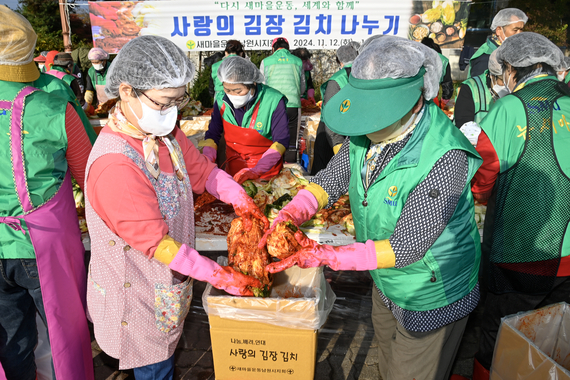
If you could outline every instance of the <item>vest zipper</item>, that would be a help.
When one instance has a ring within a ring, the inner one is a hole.
[[[368,174],[367,172],[365,178],[362,180],[364,189],[364,199],[362,203],[363,206],[366,207],[368,206],[367,197],[367,192],[371,185],[367,187],[367,182]],[[386,151],[380,163],[379,168],[382,168],[383,164],[391,148],[391,144]],[[378,175],[382,172],[383,168],[378,173]],[[378,177],[376,176],[377,177],[373,179],[375,179]]]

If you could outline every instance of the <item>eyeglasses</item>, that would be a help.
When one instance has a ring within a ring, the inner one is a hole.
[[[185,107],[189,103],[190,99],[190,94],[187,92],[180,98],[169,103],[165,105],[155,101],[143,92],[134,90],[136,95],[138,91],[143,95],[149,100],[156,105],[160,107],[160,111],[161,115],[168,114],[171,110],[171,108],[176,106],[179,110]]]

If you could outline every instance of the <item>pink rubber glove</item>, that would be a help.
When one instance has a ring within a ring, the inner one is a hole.
[[[344,270],[360,271],[377,269],[377,261],[374,241],[369,240],[365,243],[355,243],[343,246],[339,246],[321,245],[306,237],[298,230],[294,236],[303,248],[293,255],[281,261],[265,266],[270,273],[277,273],[296,265],[302,268],[309,268],[327,265],[335,271]]]
[[[233,206],[236,214],[243,218],[245,231],[250,231],[252,224],[251,219],[254,218],[260,219],[264,224],[266,230],[269,226],[269,222],[266,217],[255,204],[252,198],[248,196],[243,187],[233,180],[231,176],[224,171],[218,168],[214,168],[210,174],[206,182],[206,190],[212,195],[218,199]]]
[[[226,266],[221,266],[212,260],[200,255],[197,251],[185,244],[184,243],[174,258],[169,265],[169,268],[184,275],[189,276],[200,281],[208,282],[216,288],[224,290],[229,293],[234,295],[253,296],[253,292],[247,287],[253,287],[258,288],[262,286],[261,282],[254,278],[235,271],[232,267]]]
[[[265,246],[269,235],[274,232],[275,228],[279,222],[290,221],[297,227],[313,217],[318,210],[318,202],[312,193],[307,190],[301,189],[291,202],[286,205],[278,214],[273,223],[270,229],[266,231],[258,246],[261,250]]]
[[[215,148],[208,146],[204,146],[202,152],[202,154],[208,158],[211,162],[216,163],[217,155],[217,151]]]
[[[277,151],[273,149],[268,149],[262,156],[257,163],[253,168],[244,168],[234,175],[234,180],[240,184],[249,179],[256,179],[266,173],[282,159],[282,155]]]

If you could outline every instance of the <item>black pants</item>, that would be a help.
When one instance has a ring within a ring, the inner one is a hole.
[[[521,293],[514,293],[496,294],[488,291],[485,303],[484,313],[481,322],[481,335],[479,341],[479,348],[475,357],[485,369],[490,369],[492,363],[494,347],[502,317],[524,311],[528,311],[536,309],[552,304],[560,302],[565,302],[570,303],[570,277],[561,277],[556,279],[553,289],[547,295],[532,295]]]
[[[298,130],[299,108],[286,108],[286,112],[288,119],[288,125],[290,136],[290,141],[289,146],[287,150],[284,155],[284,161],[288,163],[297,163],[297,148]]]

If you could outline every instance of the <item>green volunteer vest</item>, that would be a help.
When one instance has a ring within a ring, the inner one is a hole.
[[[449,65],[449,61],[447,57],[446,57],[442,54],[438,53],[442,62],[442,74],[440,79],[440,83],[442,82],[445,76],[447,68]]]
[[[62,72],[66,74],[62,79],[68,86],[71,86],[71,84],[76,78],[72,75],[68,74],[62,67],[58,66],[52,66],[51,70]]]
[[[211,76],[213,80],[216,97],[220,94],[223,98],[224,92],[223,83],[219,79],[217,75],[217,70],[218,72],[219,67],[224,59],[230,56],[236,56],[236,54],[231,54],[226,57],[222,58],[223,59],[217,62],[216,62],[212,65],[212,69]]]
[[[308,89],[309,80],[311,73],[310,75],[310,70],[305,70],[304,73],[306,86],[305,91],[301,96],[301,98],[306,99],[307,99],[308,95],[308,93],[309,87]]]
[[[266,84],[280,92],[288,98],[287,108],[301,108],[300,98],[301,92],[301,75],[303,75],[302,60],[291,53],[286,49],[282,48],[263,60],[264,68],[264,75],[266,80]]]
[[[65,127],[65,116],[67,101],[41,91],[37,91],[25,98],[22,127],[23,131],[23,143],[24,165],[31,202],[36,209],[52,198],[63,182],[68,168],[66,157],[66,152],[68,143]],[[0,115],[0,129],[5,132],[0,134],[0,189],[2,193],[0,197],[0,216],[17,216],[22,215],[23,211],[17,196],[12,169],[10,137],[11,118],[20,115],[12,115],[10,110],[1,110]],[[26,231],[25,235],[19,231],[15,231],[4,224],[0,225],[0,240],[2,244],[0,251],[0,259],[29,258],[36,258],[26,224],[22,219],[22,226]],[[17,94],[28,85],[23,83],[0,81],[0,100],[13,101]]]
[[[567,84],[570,82],[570,74],[566,75],[565,80],[564,78],[564,83]]]
[[[103,74],[97,72],[93,66],[89,68],[88,72],[88,76],[90,79],[94,90],[96,91],[96,86],[97,84],[101,85],[105,85],[106,83],[106,77],[110,64],[111,63],[107,62]]]
[[[329,80],[322,84],[320,88],[321,93],[321,97],[324,101],[326,89],[330,81],[336,81],[341,89],[348,83],[348,80],[349,76],[348,76],[346,68],[352,67],[352,63],[347,63],[349,64],[346,64],[339,70],[329,78]]]
[[[487,38],[486,43],[477,49],[477,50],[471,58],[470,63],[475,59],[483,55],[483,54],[487,54],[489,55],[495,50],[499,47],[493,43],[491,39],[492,38],[491,36]],[[468,74],[468,78],[472,77],[471,76],[471,65],[470,65]]]
[[[495,187],[496,198],[490,255],[490,290],[498,293],[511,292],[522,292],[532,294],[545,294],[551,290],[557,275],[560,258],[570,255],[570,202],[568,198],[570,191],[570,181],[568,174],[561,170],[560,163],[566,163],[570,161],[568,124],[564,123],[563,119],[553,121],[553,112],[564,112],[556,100],[566,95],[564,85],[554,79],[545,79],[528,84],[511,95],[521,100],[525,110],[527,121],[526,126],[522,131],[525,135],[525,147],[517,162],[507,170],[499,174]],[[483,130],[492,137],[493,131]],[[493,138],[493,144],[502,143]]]
[[[475,117],[474,121],[480,125],[481,120],[486,116],[489,111],[490,107],[494,102],[490,90],[486,84],[488,69],[484,73],[478,76],[470,78],[462,83],[465,84],[471,89],[474,105],[475,113]]]
[[[57,78],[51,75],[42,73],[38,79],[29,85],[44,91],[58,96],[64,99],[70,103],[78,114],[82,122],[90,141],[93,145],[97,137],[92,125],[90,123],[88,118],[76,97],[74,92],[70,87],[65,85]]]
[[[469,183],[482,161],[470,143],[435,104],[428,102],[426,112],[404,148],[388,164],[369,188],[365,197],[360,173],[365,161],[365,157],[371,142],[366,136],[351,137],[350,150],[351,176],[349,191],[357,242],[388,239],[392,234],[409,195],[426,177],[440,158],[450,150],[460,149],[467,153],[469,166],[467,181],[454,213],[444,230],[421,260],[405,267],[372,270],[371,274],[377,286],[389,299],[402,308],[414,311],[425,311],[440,308],[456,302],[472,291],[477,283],[480,258],[480,238],[474,217],[474,203]],[[363,207],[364,198],[369,203]]]
[[[271,125],[271,121],[273,114],[276,109],[279,102],[285,96],[278,91],[263,84],[257,84],[257,97],[255,103],[245,112],[242,122],[242,128],[248,128],[256,105],[260,103],[259,108],[255,122],[254,129],[267,139],[272,140]],[[224,120],[234,125],[238,125],[230,108],[232,107],[224,101],[222,97],[218,97],[216,100],[220,111],[225,102],[226,106],[223,116]]]

